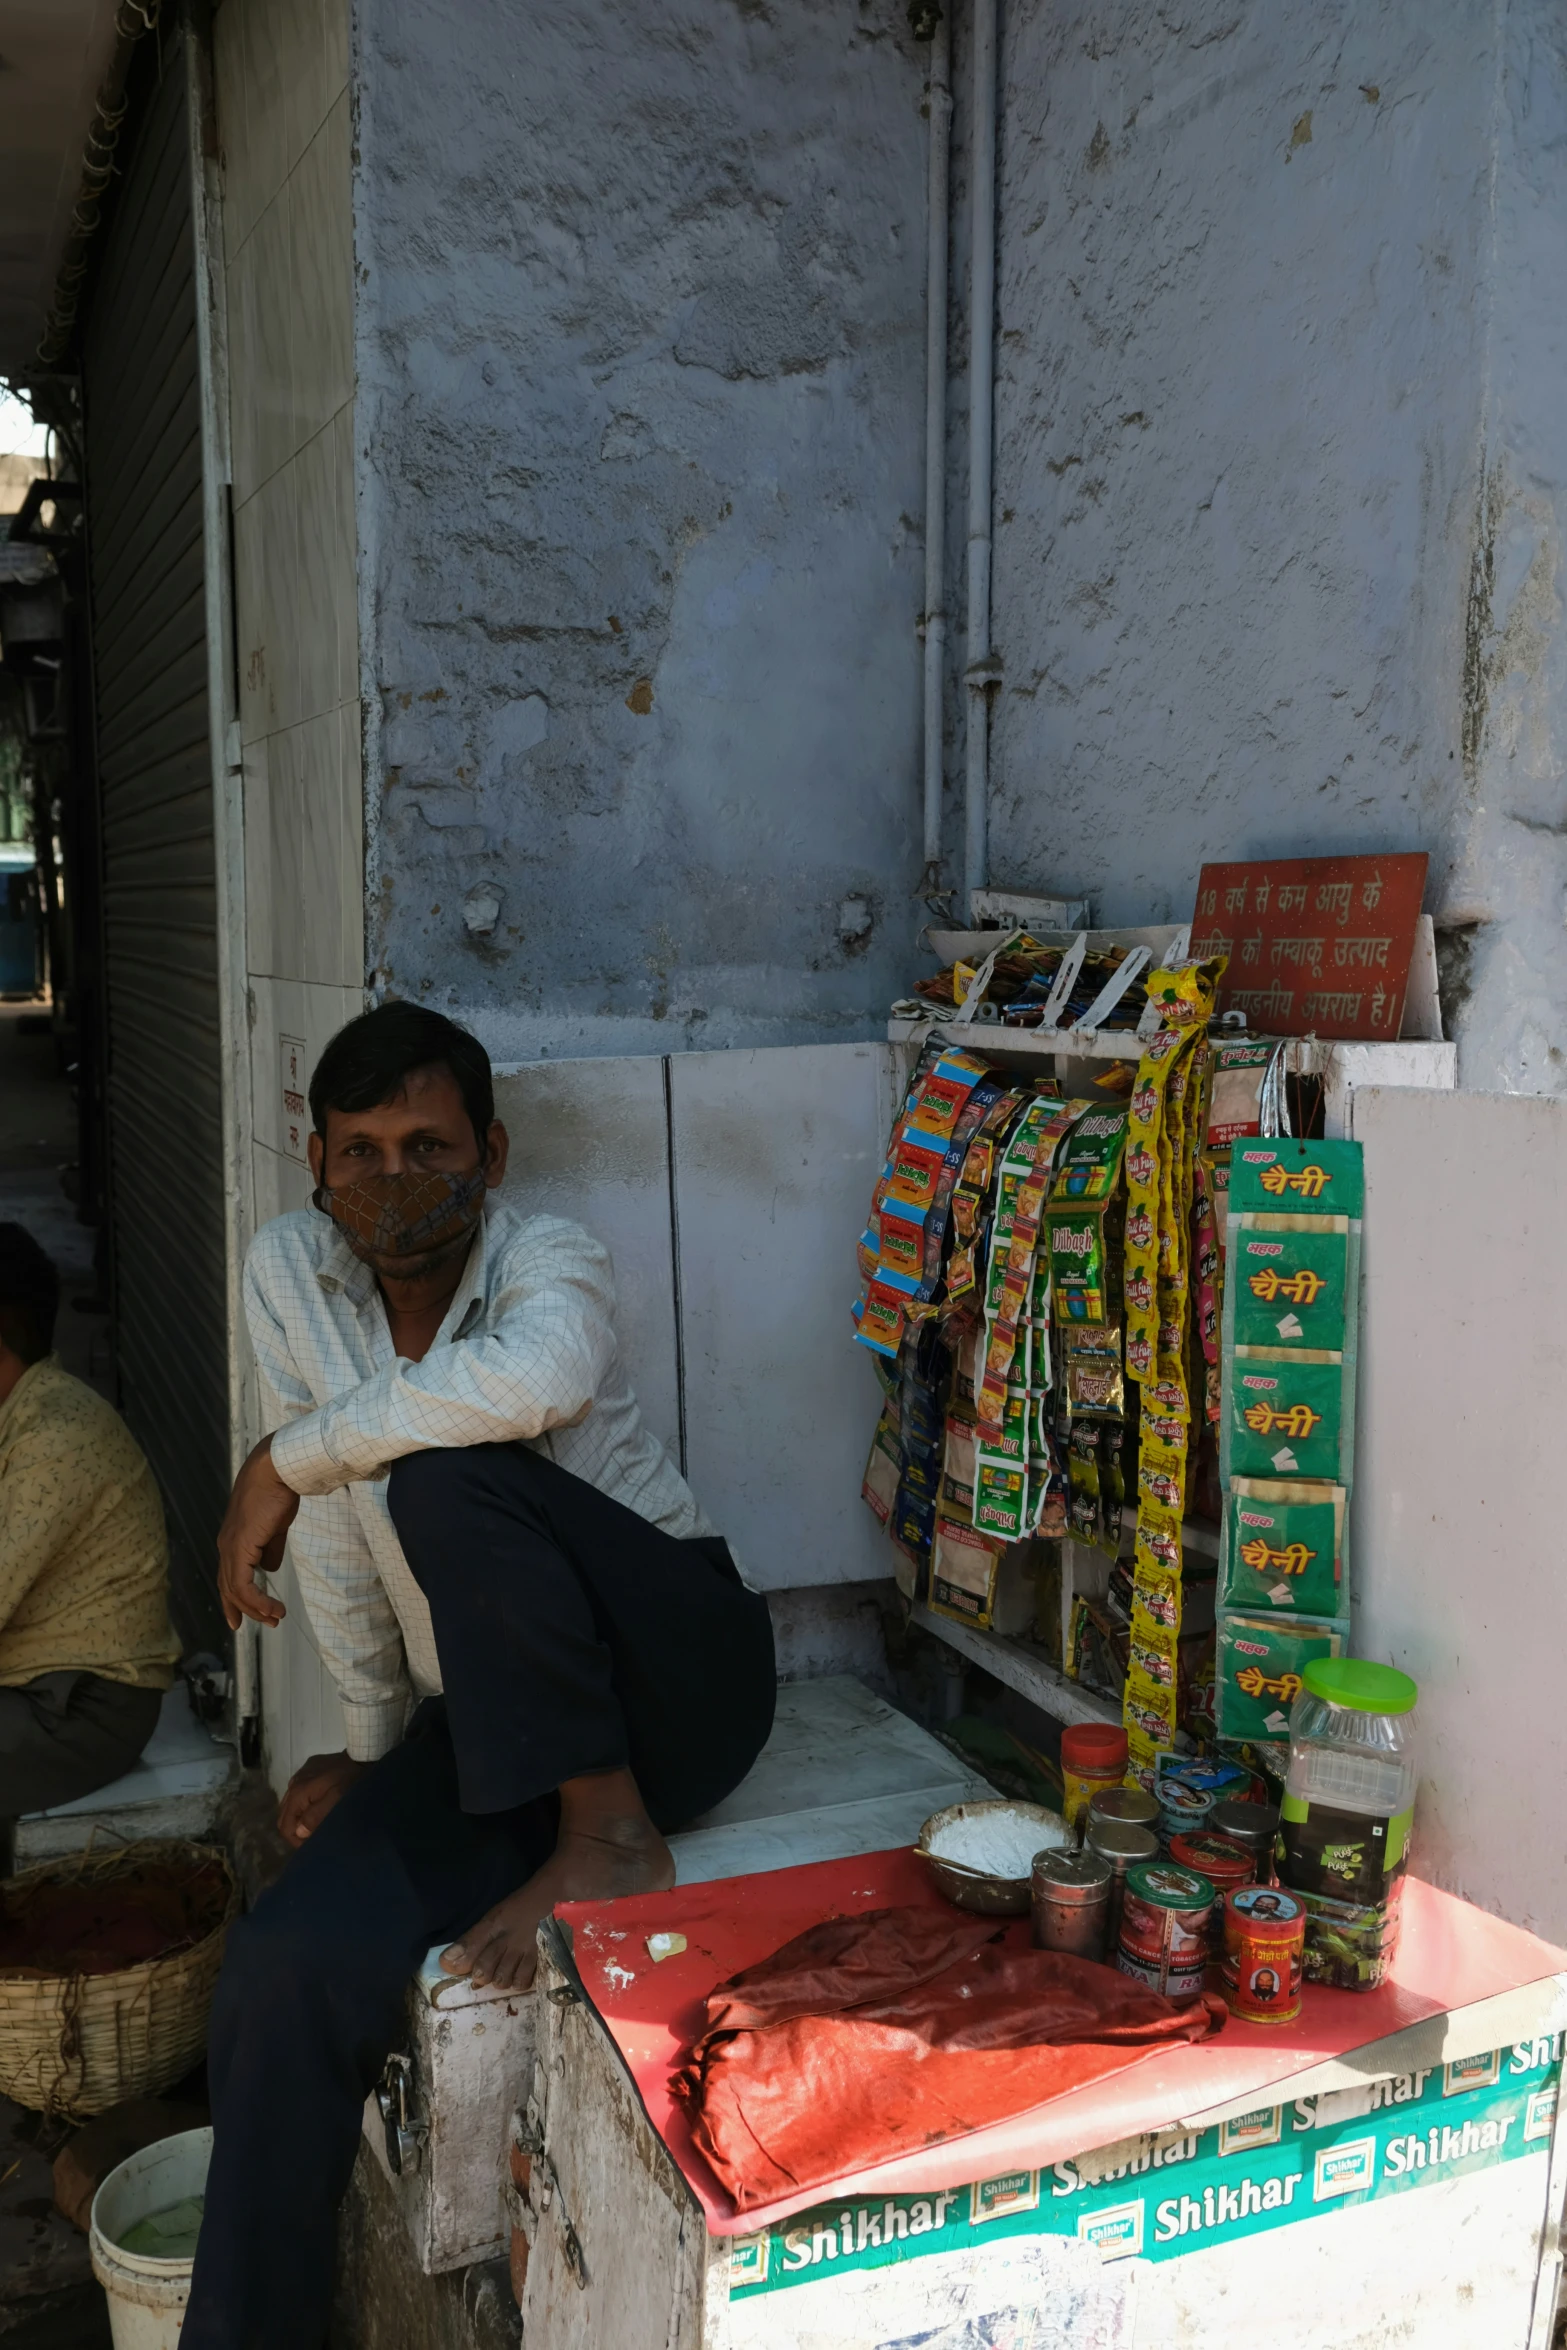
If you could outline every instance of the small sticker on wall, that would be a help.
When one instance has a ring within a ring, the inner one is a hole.
[[[307,1046],[305,1040],[280,1033],[279,1039],[281,1090],[281,1147],[285,1154],[302,1163],[307,1159],[306,1138],[310,1129],[307,1094]]]

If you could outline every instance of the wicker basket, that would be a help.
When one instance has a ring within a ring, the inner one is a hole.
[[[85,2119],[125,2099],[158,2094],[182,2078],[200,2058],[229,1924],[239,1908],[239,1890],[226,1855],[215,1847],[173,1840],[140,1842],[111,1853],[78,1855],[37,1864],[0,1885],[6,1903],[39,1883],[99,1884],[164,1860],[182,1868],[210,1861],[220,1870],[226,1894],[219,1922],[200,1940],[171,1954],[100,1974],[45,1975],[0,1971],[0,2092],[28,2109],[75,2120]]]

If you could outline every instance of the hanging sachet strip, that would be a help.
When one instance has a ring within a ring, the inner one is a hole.
[[[1207,1061],[1206,1027],[1224,962],[1217,960],[1153,973],[1148,994],[1161,1005],[1162,1028],[1147,1044],[1129,1104],[1126,1260],[1127,1369],[1142,1387],[1133,1583],[1133,1622],[1123,1714],[1133,1775],[1151,1776],[1157,1754],[1173,1745],[1178,1724],[1181,1603],[1181,1533],[1186,1503],[1191,1414],[1188,1374],[1193,1252],[1194,1156],[1203,1131],[1202,1110]]]

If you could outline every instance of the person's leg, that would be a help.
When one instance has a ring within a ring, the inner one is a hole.
[[[552,1806],[481,1819],[463,1815],[443,1710],[424,1707],[409,1738],[351,1788],[252,1911],[232,1927],[209,2032],[208,2072],[215,2140],[182,2350],[317,2350],[324,2338],[332,2283],[337,2208],[348,2185],[361,2131],[362,2106],[402,2031],[407,1984],[430,1943],[462,1928],[538,1863],[554,1839]]]
[[[744,1588],[721,1540],[677,1541],[528,1448],[501,1444],[409,1456],[392,1466],[388,1503],[409,1564],[429,1599],[466,1808],[480,1812],[557,1790],[561,1829],[552,1859],[446,1954],[452,1971],[511,1987],[531,1980],[537,1922],[558,1902],[655,1889],[673,1882],[673,1861],[659,1831],[680,1826],[721,1800],[749,1770],[771,1729],[777,1682],[766,1600]]]
[[[729,1793],[755,1761],[771,1727],[777,1687],[767,1602],[742,1584],[720,1539],[679,1541],[525,1446],[502,1444],[412,1454],[392,1464],[387,1501],[405,1555],[430,1604],[465,1809],[483,1813],[530,1800],[579,1775],[630,1769],[659,1828],[678,1828]]]
[[[93,1673],[58,1671],[26,1684],[0,1689],[0,1818],[12,1818],[77,1800],[122,1777],[140,1755],[157,1724],[163,1693],[114,1682]]]

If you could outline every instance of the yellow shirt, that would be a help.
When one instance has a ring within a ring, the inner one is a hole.
[[[115,1682],[166,1690],[179,1652],[167,1606],[167,1546],[160,1498],[149,1466],[117,1411],[52,1357],[29,1367],[0,1408],[0,1685],[15,1686],[54,1670],[86,1670]]]

